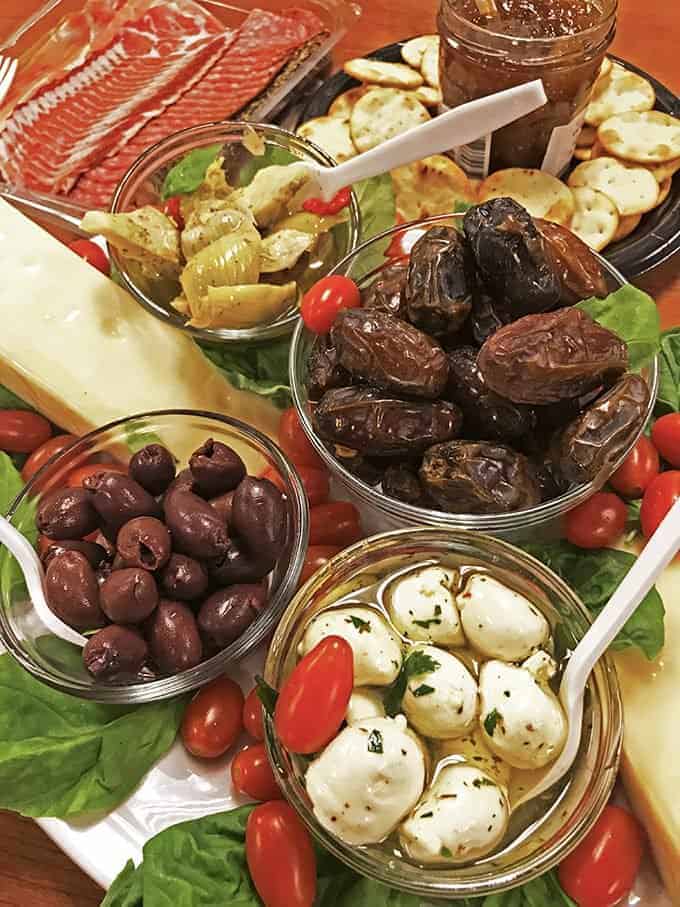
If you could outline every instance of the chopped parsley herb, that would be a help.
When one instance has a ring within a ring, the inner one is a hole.
[[[448,847],[444,846],[443,845],[440,849],[440,854],[442,857],[450,859],[453,855],[451,851]]]
[[[278,692],[272,687],[260,676],[257,674],[255,678],[257,695],[260,700],[265,711],[271,716],[273,715],[278,697]]]
[[[421,814],[419,818],[423,819],[433,817],[433,812],[432,811],[425,813]]]
[[[489,736],[493,736],[498,721],[502,720],[502,716],[495,708],[487,714],[484,720],[484,728]]]
[[[424,629],[428,629],[432,625],[440,625],[442,621],[440,618],[434,617],[433,618],[420,620],[414,620],[413,623],[418,626]]]
[[[484,786],[494,786],[494,782],[490,779],[485,777],[483,778],[477,778],[473,780],[473,787],[478,789]]]
[[[370,733],[368,739],[368,751],[372,753],[383,754],[383,740],[381,732],[374,728]]]
[[[365,633],[371,632],[371,626],[369,621],[362,619],[355,615],[351,615],[345,619],[345,622],[352,624],[358,631],[360,634]]]
[[[435,688],[426,684],[422,684],[418,687],[412,691],[413,696],[417,698],[430,694],[435,692]]]
[[[437,605],[436,605],[434,609],[434,613],[435,617],[441,616],[442,610],[441,606]]]
[[[409,679],[423,674],[435,672],[441,665],[423,650],[415,650],[404,660],[400,672],[391,688],[387,692],[384,701],[387,716],[393,717],[401,711],[401,704],[406,688]]]

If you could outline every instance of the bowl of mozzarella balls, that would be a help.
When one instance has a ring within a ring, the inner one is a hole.
[[[356,871],[404,891],[426,897],[474,897],[488,895],[525,882],[552,868],[582,839],[606,803],[615,781],[621,740],[621,704],[615,672],[607,657],[599,662],[588,683],[581,746],[571,771],[559,782],[535,799],[525,798],[560,755],[569,726],[556,692],[569,657],[591,622],[585,606],[559,577],[525,552],[502,541],[467,530],[416,528],[374,536],[337,555],[308,581],[287,608],[273,638],[265,669],[265,680],[280,693],[275,713],[266,718],[267,745],[285,794],[319,842]],[[316,748],[295,745],[278,712],[288,684],[313,682],[313,672],[298,669],[308,660],[317,661],[329,643],[351,648],[352,688],[339,730]]]

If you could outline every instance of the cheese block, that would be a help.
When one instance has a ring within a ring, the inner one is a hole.
[[[680,586],[680,564],[676,560],[657,582],[657,587],[664,600],[666,611],[665,621],[666,639],[664,651],[651,663],[636,651],[628,650],[616,654],[615,658],[624,704],[624,748],[622,766],[623,780],[634,810],[645,826],[653,853],[672,903],[680,907]]]
[[[127,293],[36,224],[0,199],[0,381],[56,424],[77,435],[115,419],[152,410],[172,408],[200,409],[235,416],[276,437],[279,413],[266,399],[233,388],[188,336],[149,314]],[[177,450],[178,439],[163,438],[181,460],[201,438],[186,436],[181,439],[184,450]],[[250,460],[249,469],[258,469],[262,462]]]

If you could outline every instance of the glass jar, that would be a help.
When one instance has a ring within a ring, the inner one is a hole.
[[[454,157],[470,176],[481,178],[496,170],[511,167],[541,168],[558,176],[570,162],[592,88],[606,51],[614,36],[618,0],[442,0],[438,16],[438,27],[441,38],[440,68],[444,105],[452,108],[474,99],[536,79],[541,78],[549,101],[546,105],[477,142],[454,150]],[[480,8],[487,12],[498,11],[492,15],[483,15]]]

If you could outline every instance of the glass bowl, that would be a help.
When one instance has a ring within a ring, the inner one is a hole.
[[[293,335],[289,360],[289,375],[293,398],[304,430],[333,477],[336,495],[352,501],[361,509],[365,527],[373,533],[415,525],[439,525],[483,531],[513,541],[521,541],[536,537],[559,536],[565,513],[591,496],[602,486],[592,482],[576,486],[558,497],[527,509],[504,514],[453,514],[408,504],[384,495],[381,490],[366,483],[350,472],[336,460],[316,433],[310,417],[306,384],[308,358],[316,336],[300,322]],[[393,237],[404,230],[441,224],[451,226],[459,225],[463,214],[428,218],[392,228],[363,243],[338,264],[333,273],[350,276],[363,290],[391,260],[387,258],[376,266]],[[653,412],[658,389],[658,363],[656,358],[642,374],[649,386],[650,398],[645,419],[646,425]],[[599,254],[598,259],[605,273],[610,289],[614,290],[624,285],[627,281]],[[633,439],[609,473],[611,475],[635,444],[642,430]]]
[[[277,126],[234,121],[201,125],[183,130],[155,144],[137,159],[124,176],[116,189],[111,206],[112,213],[125,213],[146,204],[156,205],[161,202],[161,187],[166,174],[172,165],[188,153],[198,148],[222,144],[227,180],[232,186],[248,184],[259,159],[243,143],[244,138],[254,135],[264,143],[265,154],[271,154],[271,163],[282,164],[297,160],[307,160],[322,166],[333,166],[335,162],[319,147]],[[274,321],[248,328],[238,329],[198,328],[187,325],[185,317],[175,310],[170,303],[154,299],[137,284],[129,272],[124,257],[109,243],[109,253],[119,273],[122,284],[145,309],[155,316],[200,339],[211,341],[254,342],[268,340],[291,332],[299,316],[297,305],[292,306]],[[331,262],[315,271],[314,280],[320,278],[357,246],[361,228],[358,202],[353,192],[349,208],[349,221],[334,229],[333,238],[340,245]]]
[[[270,717],[265,722],[267,747],[285,798],[292,804],[317,841],[355,871],[396,888],[429,898],[458,898],[490,895],[525,883],[554,867],[582,840],[606,804],[616,779],[622,736],[622,707],[616,672],[609,657],[602,658],[593,670],[587,687],[583,736],[572,774],[551,805],[543,804],[535,823],[512,844],[472,864],[443,868],[423,868],[376,845],[350,846],[326,830],[316,819],[303,782],[304,763],[300,757],[291,756],[280,744]],[[265,667],[265,680],[278,690],[296,662],[296,650],[309,619],[339,597],[372,582],[405,562],[411,565],[443,557],[448,564],[483,565],[538,605],[554,627],[560,623],[559,643],[572,650],[592,623],[586,608],[573,591],[547,567],[517,548],[484,534],[462,530],[423,527],[389,532],[369,538],[336,555],[300,589],[282,616],[271,643]],[[365,584],[359,577],[370,574]]]
[[[236,419],[208,412],[185,410],[165,410],[132,416],[112,422],[87,434],[63,452],[53,457],[32,478],[11,506],[7,519],[36,542],[35,511],[42,496],[63,484],[65,476],[74,468],[88,462],[116,461],[125,465],[134,452],[149,443],[159,441],[166,445],[178,460],[178,471],[185,466],[193,450],[209,437],[233,447],[243,458],[251,475],[271,466],[279,473],[287,496],[288,520],[285,548],[269,578],[269,604],[242,636],[215,655],[193,668],[176,675],[127,684],[95,680],[83,667],[80,649],[53,636],[43,623],[28,599],[22,575],[13,557],[4,548],[0,556],[0,641],[22,666],[38,679],[63,692],[102,702],[132,704],[160,700],[191,691],[220,675],[231,665],[241,660],[271,633],[297,587],[306,551],[308,534],[308,508],[303,487],[296,471],[278,447],[259,431]]]

